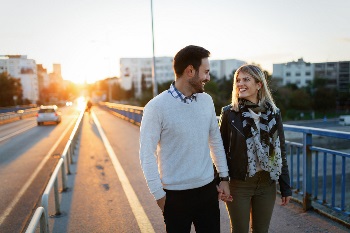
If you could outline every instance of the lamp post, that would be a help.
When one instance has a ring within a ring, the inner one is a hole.
[[[154,34],[153,17],[153,1],[151,0],[151,11],[152,27],[152,39],[153,51],[153,55],[152,72],[152,77],[153,93],[153,97],[155,97],[158,93],[157,83],[156,78],[155,58],[154,41]]]

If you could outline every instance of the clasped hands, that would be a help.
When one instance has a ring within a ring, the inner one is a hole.
[[[231,202],[232,200],[232,196],[230,195],[229,182],[227,181],[222,181],[215,187],[217,187],[218,195],[218,199],[225,202]]]

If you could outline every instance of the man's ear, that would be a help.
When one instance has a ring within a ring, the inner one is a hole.
[[[185,70],[186,75],[189,77],[193,77],[195,73],[195,70],[193,66],[192,65],[188,65]]]

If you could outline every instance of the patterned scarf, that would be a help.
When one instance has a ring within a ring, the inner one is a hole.
[[[243,127],[243,132],[246,138],[248,161],[248,173],[249,177],[253,176],[256,172],[256,164],[259,163],[262,169],[269,172],[272,180],[278,180],[282,167],[282,162],[280,144],[278,133],[278,127],[276,123],[276,116],[273,112],[272,106],[267,102],[263,107],[244,99],[239,99],[239,108],[242,113]],[[261,112],[259,125],[260,131],[257,127],[251,114],[248,109],[250,109],[255,112]]]

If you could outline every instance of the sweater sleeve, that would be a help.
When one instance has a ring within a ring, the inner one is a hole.
[[[157,158],[157,146],[160,139],[161,129],[161,122],[159,118],[157,109],[154,102],[150,102],[144,109],[140,130],[140,151],[139,153],[141,165],[146,181],[150,191],[156,200],[157,200],[165,196],[165,192],[162,185],[158,169]]]
[[[211,125],[209,135],[209,143],[211,154],[212,159],[218,172],[220,177],[224,177],[228,176],[228,169],[226,157],[222,139],[220,133],[219,126],[214,107],[214,104],[212,104],[213,108],[211,121]]]

